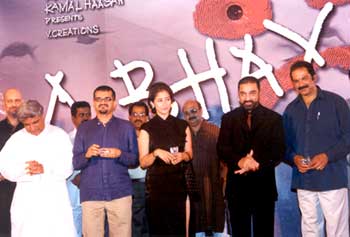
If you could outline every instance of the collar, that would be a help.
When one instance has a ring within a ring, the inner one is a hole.
[[[162,121],[169,121],[173,120],[174,117],[170,114],[168,116],[165,120],[158,115],[157,114],[153,117],[156,119]]]
[[[317,90],[317,94],[315,100],[317,100],[325,98],[325,95],[323,90],[318,86],[316,86]],[[304,102],[301,96],[302,95],[298,95],[296,102],[301,103],[305,104],[304,103]]]
[[[202,117],[202,120],[200,124],[199,128],[196,132],[191,129],[192,134],[195,136],[196,136],[200,133],[201,133],[203,127],[207,125],[205,124],[209,123],[204,119]]]
[[[15,126],[12,125],[8,119],[8,117],[5,118],[5,119],[7,126],[13,130],[18,130],[22,128],[23,128],[23,124],[20,122]]]
[[[106,126],[112,122],[112,121],[116,119],[116,118],[113,114],[112,116],[108,122],[106,123],[101,122],[96,116],[94,119],[93,119],[97,125],[101,125]]]
[[[259,103],[257,107],[256,107],[251,111],[251,115],[253,116],[260,113],[262,110],[263,106]],[[241,106],[241,108],[243,112],[243,113],[245,116],[246,118],[248,115],[248,111],[243,108],[245,107]]]

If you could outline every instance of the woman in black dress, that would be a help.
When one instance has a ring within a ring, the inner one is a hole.
[[[152,110],[156,115],[147,123],[142,126],[139,139],[140,164],[143,169],[147,168],[146,183],[146,210],[149,226],[149,231],[151,236],[177,236],[182,237],[186,236],[186,199],[187,195],[185,175],[184,175],[187,164],[192,158],[192,144],[190,130],[186,122],[170,115],[171,105],[174,100],[173,93],[168,85],[160,82],[153,84],[149,90],[149,95],[148,102]]]

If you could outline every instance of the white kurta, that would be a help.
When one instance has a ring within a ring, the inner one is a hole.
[[[68,134],[61,129],[51,125],[46,125],[44,130],[37,136],[32,135],[23,129],[11,136],[0,153],[0,171],[6,179],[17,182],[17,184],[11,207],[11,215],[12,237],[75,237],[75,230],[69,197],[66,185],[66,179],[72,172],[72,146]],[[26,166],[25,162],[35,160],[42,164],[44,168],[44,173],[30,176],[26,174]]]

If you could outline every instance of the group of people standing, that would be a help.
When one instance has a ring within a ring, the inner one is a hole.
[[[115,92],[110,86],[99,86],[93,92],[93,107],[97,116],[92,120],[89,103],[77,101],[71,108],[72,120],[76,128],[69,136],[60,128],[44,123],[43,108],[36,100],[22,101],[21,95],[17,89],[8,89],[4,95],[4,108],[8,116],[0,124],[0,156],[1,224],[5,236],[12,227],[12,237],[70,236],[101,237],[106,235],[123,237],[134,236],[174,237],[195,236],[220,236],[224,230],[225,218],[225,198],[227,199],[232,235],[236,237],[263,236],[274,236],[274,217],[277,195],[275,167],[283,160],[293,167],[292,189],[296,190],[302,218],[301,225],[302,236],[349,236],[349,224],[346,155],[350,152],[350,111],[344,99],[333,93],[323,90],[316,85],[316,77],[312,64],[298,60],[290,69],[291,82],[299,96],[287,106],[283,116],[259,104],[260,82],[254,77],[243,77],[238,84],[239,107],[223,115],[220,128],[204,120],[200,103],[194,100],[187,100],[182,107],[184,120],[171,116],[171,111],[174,95],[170,87],[162,82],[155,83],[149,87],[148,107],[144,102],[137,102],[129,106],[129,122],[113,116],[117,104]],[[11,203],[11,228],[9,208]],[[149,108],[154,115],[150,119]]]

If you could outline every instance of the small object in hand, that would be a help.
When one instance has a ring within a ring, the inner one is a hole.
[[[302,159],[302,163],[305,165],[309,165],[311,161],[310,157],[306,157]]]
[[[109,150],[105,148],[101,148],[99,151],[99,153],[101,156],[105,156],[105,155],[109,154]]]
[[[170,153],[178,153],[179,151],[179,150],[178,146],[174,146],[176,147],[170,147]]]

